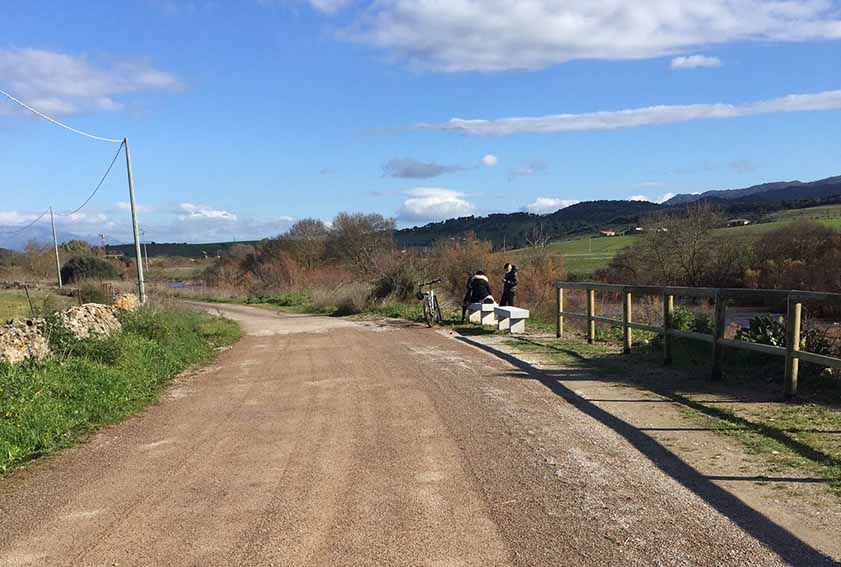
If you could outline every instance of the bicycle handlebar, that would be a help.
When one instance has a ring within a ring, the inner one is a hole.
[[[419,283],[419,287],[422,287],[430,285],[437,283],[441,281],[441,278],[436,278],[438,279],[432,280],[427,282]]]

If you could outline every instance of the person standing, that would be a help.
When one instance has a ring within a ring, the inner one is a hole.
[[[510,263],[506,263],[504,267],[505,271],[503,278],[503,291],[500,303],[501,306],[515,306],[516,290],[518,284],[517,267]]]
[[[467,283],[465,289],[465,294],[461,305],[462,309],[462,313],[461,320],[463,324],[466,319],[466,312],[468,307],[472,300],[471,296],[472,294],[472,290],[471,288],[474,275],[471,271],[468,277]]]

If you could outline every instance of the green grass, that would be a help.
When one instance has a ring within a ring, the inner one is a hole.
[[[10,319],[21,318],[28,318],[33,316],[24,290],[2,290],[0,294],[0,322],[4,322]],[[31,290],[30,295],[36,316],[40,316],[58,309],[65,308],[73,304],[74,300],[69,297],[57,295],[47,291]]]
[[[550,243],[547,249],[552,252],[564,255],[613,255],[624,248],[628,247],[638,240],[637,236],[627,235],[629,236],[580,238],[559,241]]]
[[[769,215],[769,220],[784,221],[809,220],[824,221],[836,224],[841,223],[841,205],[825,205],[823,206],[813,207],[802,209],[793,209],[775,212]]]
[[[231,344],[239,338],[239,328],[234,322],[193,311],[147,308],[121,315],[123,332],[108,338],[78,341],[59,330],[51,334],[51,344],[56,355],[45,362],[16,365],[0,364],[0,473],[8,472],[17,465],[70,445],[86,433],[107,424],[116,422],[156,400],[163,385],[187,367],[212,359],[218,347]]]
[[[161,267],[152,265],[149,270],[147,276],[149,280],[187,280],[195,278],[201,275],[206,268],[206,264],[200,263],[184,266],[171,266]]]

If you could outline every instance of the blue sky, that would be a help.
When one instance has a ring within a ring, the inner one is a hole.
[[[68,125],[102,136],[130,139],[142,223],[150,239],[186,241],[245,239],[277,234],[302,217],[332,218],[338,211],[374,211],[396,217],[403,227],[457,215],[524,210],[546,213],[578,200],[640,198],[659,200],[671,193],[741,187],[772,180],[811,180],[841,173],[841,2],[834,0],[710,0],[701,4],[669,0],[467,1],[240,0],[235,2],[141,0],[121,2],[30,2],[10,0],[0,8],[0,88]],[[83,138],[38,119],[7,102],[0,102],[0,224],[7,230],[26,225],[50,204],[62,212],[78,206],[100,179],[117,146]],[[57,219],[63,233],[104,234],[112,243],[129,238],[125,165],[120,160],[98,194],[78,215]]]

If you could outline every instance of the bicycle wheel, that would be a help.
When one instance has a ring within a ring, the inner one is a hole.
[[[439,324],[443,324],[443,319],[441,309],[438,300],[437,295],[434,298],[434,303],[433,310],[434,308],[435,321]]]
[[[424,319],[427,325],[431,328],[433,324],[434,316],[429,305],[429,301],[425,299],[423,303],[423,313]]]

